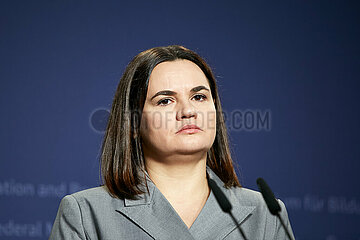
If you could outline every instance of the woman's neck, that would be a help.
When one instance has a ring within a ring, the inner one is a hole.
[[[168,200],[183,199],[191,196],[195,197],[199,195],[203,195],[209,191],[206,175],[206,153],[197,158],[190,159],[190,156],[186,156],[187,159],[175,159],[158,161],[150,158],[146,158],[146,169],[150,178],[161,192]]]
[[[173,158],[170,164],[165,164],[170,162],[168,161],[152,161],[148,159],[146,161],[147,171],[150,178],[172,206],[189,229],[205,204],[210,193],[206,175],[206,153],[204,157],[197,160],[187,161],[177,161],[177,165]]]

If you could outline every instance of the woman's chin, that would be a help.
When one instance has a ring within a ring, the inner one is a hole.
[[[174,153],[179,154],[185,155],[189,155],[205,153],[210,149],[210,146],[203,144],[205,145],[195,144],[183,144],[185,145],[180,145],[176,146],[176,149],[174,149]]]

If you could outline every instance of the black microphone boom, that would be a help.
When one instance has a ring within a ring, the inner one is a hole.
[[[215,181],[211,179],[209,179],[209,185],[214,194],[214,195],[222,210],[227,213],[230,213],[232,209],[232,205],[231,204],[227,198],[221,190],[217,185]]]
[[[257,181],[256,181],[260,191],[268,207],[271,214],[276,215],[281,211],[281,208],[273,193],[270,188],[267,184],[264,179],[260,178],[258,178]]]
[[[230,215],[240,232],[244,240],[248,240],[247,239],[243,231],[238,223],[236,219],[233,215],[231,211],[232,207],[231,203],[229,201],[225,195],[222,191],[218,186],[215,181],[209,178],[209,181],[208,181],[210,189],[211,189],[216,199],[222,210]]]
[[[285,225],[279,213],[281,210],[281,208],[272,191],[263,178],[258,178],[256,182],[268,208],[271,214],[272,214],[278,217],[280,221],[281,224],[285,230],[286,234],[290,240],[294,240],[293,239],[290,234],[287,227]]]

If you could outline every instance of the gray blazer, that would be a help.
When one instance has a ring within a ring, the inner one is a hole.
[[[123,200],[111,197],[104,187],[97,187],[65,196],[62,200],[50,236],[50,240],[71,239],[111,240],[128,239],[186,239],[190,240],[199,239],[224,239],[228,240],[243,239],[230,216],[221,210],[212,192],[200,213],[190,228],[188,228],[166,199],[152,182],[148,182],[149,193],[143,194],[139,200]],[[270,214],[260,193],[244,188],[235,188],[227,189],[223,187],[223,182],[208,168],[209,177],[217,182],[231,202],[233,207],[232,213],[237,219],[246,236],[249,240],[272,239],[287,239],[278,219]],[[281,215],[291,232],[289,220],[284,204],[279,200],[282,209]]]

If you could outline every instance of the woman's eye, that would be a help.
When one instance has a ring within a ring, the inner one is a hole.
[[[159,101],[158,100],[157,105],[159,105],[164,106],[169,104],[171,101],[171,99],[163,99]]]
[[[196,94],[193,98],[198,101],[204,101],[207,97],[205,95],[199,94],[197,96]]]

